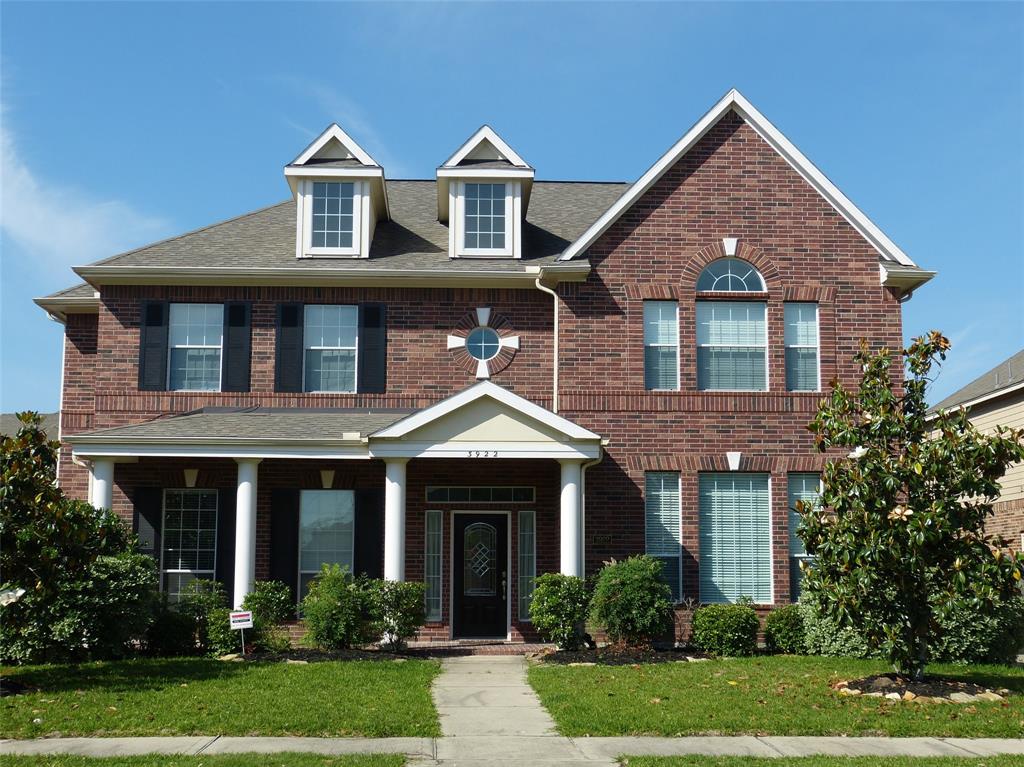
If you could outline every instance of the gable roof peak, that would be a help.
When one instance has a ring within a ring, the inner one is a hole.
[[[302,166],[317,161],[343,161],[350,160],[367,167],[380,167],[378,163],[350,136],[336,123],[332,123],[304,149],[289,165],[296,166]]]
[[[452,168],[471,164],[475,161],[503,161],[516,168],[532,168],[489,124],[484,124],[476,131],[442,164],[440,168]]]

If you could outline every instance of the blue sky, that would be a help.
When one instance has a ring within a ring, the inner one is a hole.
[[[939,327],[954,341],[953,351],[934,389],[934,401],[1024,346],[1024,3],[1000,3],[434,4],[68,4],[3,2],[0,56],[1,181],[0,406],[4,410],[58,408],[61,332],[29,299],[75,283],[70,267],[287,198],[281,168],[331,121],[337,121],[385,166],[389,178],[427,177],[483,121],[491,124],[547,179],[634,180],[730,87],[737,87],[920,265],[941,273],[904,308],[906,337]]]

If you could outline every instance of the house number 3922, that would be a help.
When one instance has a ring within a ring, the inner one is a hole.
[[[494,458],[498,457],[498,451],[468,451],[468,457],[475,458]]]

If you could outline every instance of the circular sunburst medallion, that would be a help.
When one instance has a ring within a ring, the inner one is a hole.
[[[493,313],[490,308],[478,308],[463,317],[452,333],[447,336],[447,348],[454,353],[456,361],[468,372],[474,373],[477,379],[486,379],[507,367],[511,362],[520,346],[520,337],[514,334],[511,324],[504,316]]]

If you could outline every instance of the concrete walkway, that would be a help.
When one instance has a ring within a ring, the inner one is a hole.
[[[93,756],[123,756],[147,753],[188,754],[305,752],[324,754],[401,753],[410,756],[410,767],[507,767],[529,765],[544,767],[615,767],[621,755],[728,755],[769,757],[825,755],[848,756],[936,756],[989,757],[1002,754],[1024,755],[1024,740],[1004,739],[837,737],[616,737],[568,738],[557,735],[553,721],[526,682],[526,660],[521,656],[471,656],[446,659],[432,690],[444,737],[438,738],[379,738],[223,737],[62,738],[0,741],[0,755],[69,753]]]

